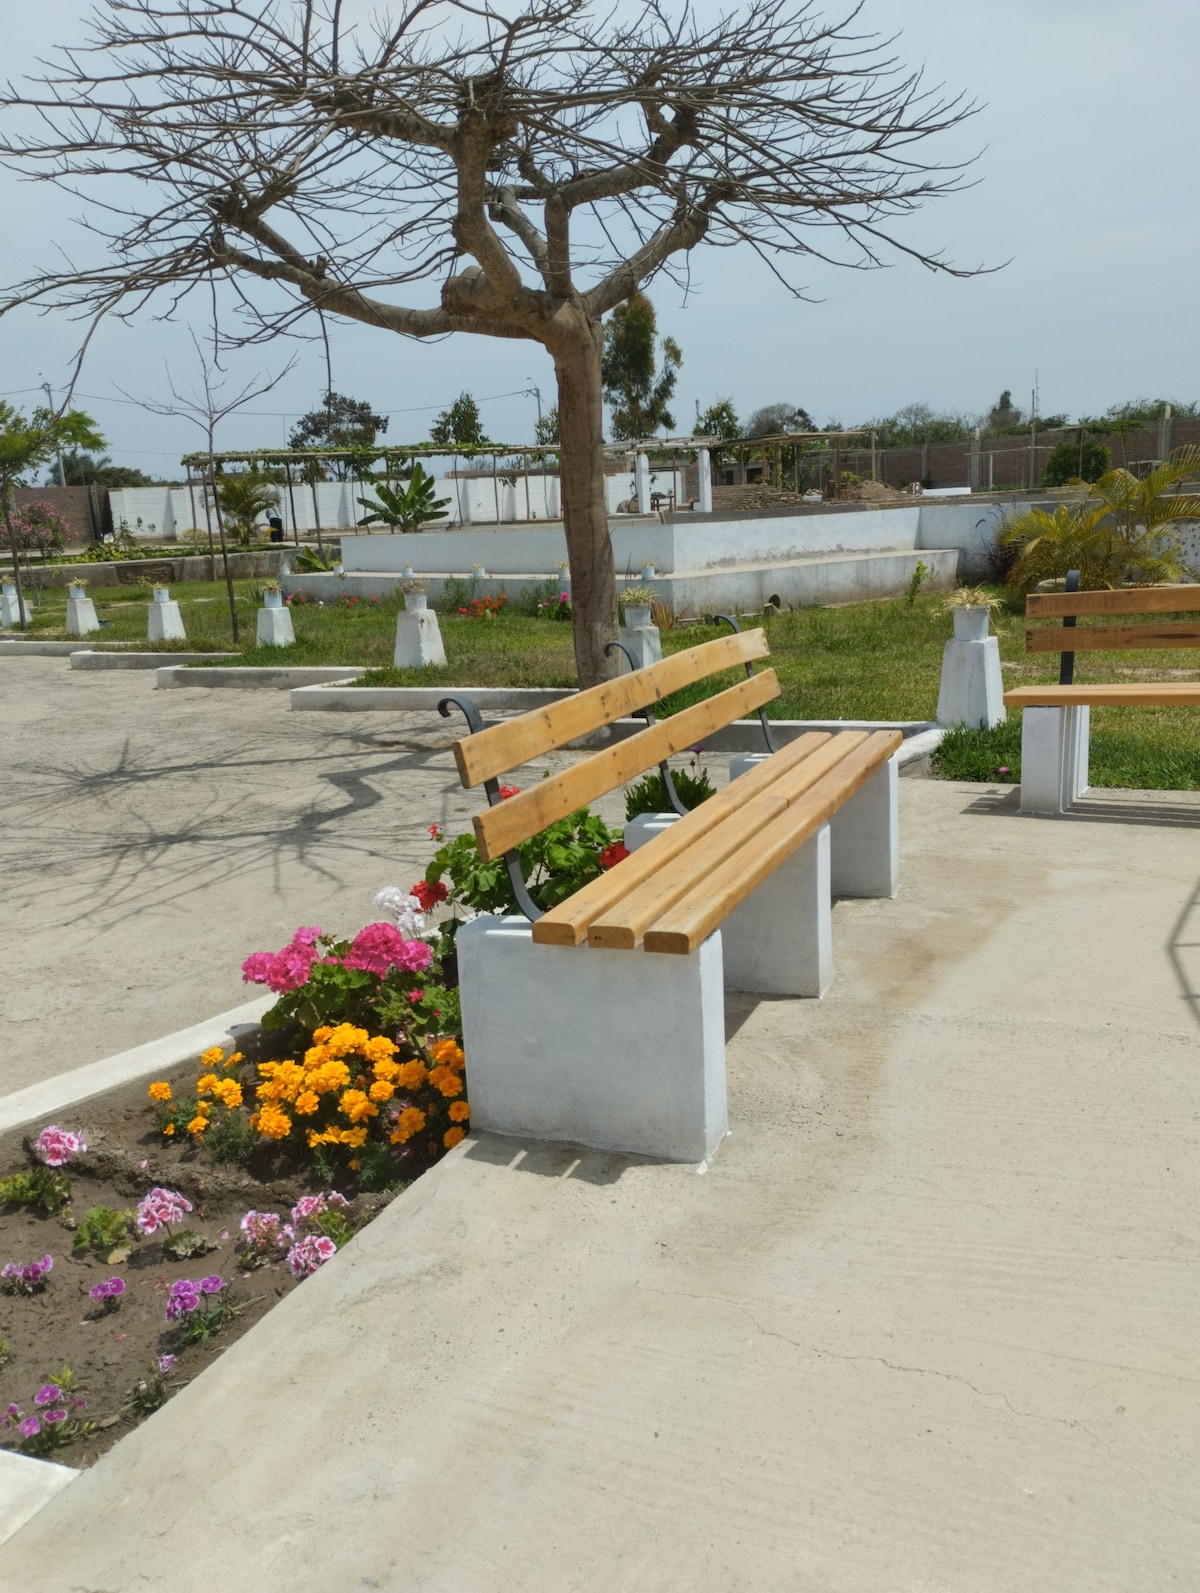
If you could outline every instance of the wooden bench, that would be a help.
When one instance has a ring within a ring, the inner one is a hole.
[[[487,729],[469,698],[447,697],[440,712],[463,711],[472,732],[454,747],[463,786],[485,786],[490,806],[473,820],[482,858],[504,860],[524,917],[480,916],[460,928],[456,945],[474,1125],[494,1131],[697,1161],[711,1155],[726,1131],[723,988],[819,996],[831,977],[830,895],[894,895],[897,875],[897,732],[808,733],[778,751],[734,760],[729,786],[689,813],[677,802],[666,760],[757,711],[769,750],[774,746],[763,708],[780,690],[774,670],[753,671],[770,650],[762,629],[744,633],[734,632]],[[536,833],[657,765],[676,812],[642,817],[626,828],[632,855],[546,913],[540,912],[527,893],[516,848]],[[498,778],[544,754],[598,734],[633,713],[647,724],[502,802]],[[652,706],[672,692],[738,666],[745,680],[658,722]]]
[[[1062,626],[1027,629],[1026,651],[1061,653],[1059,685],[1019,687],[1004,694],[1005,706],[1023,708],[1020,811],[1047,814],[1063,813],[1087,790],[1091,706],[1155,706],[1200,705],[1200,682],[1167,681],[1079,685],[1073,679],[1076,652],[1200,648],[1200,621],[1078,625],[1078,620],[1200,612],[1200,585],[1179,585],[1079,592],[1079,571],[1071,571],[1062,593],[1030,594],[1025,608],[1029,618],[1062,618]]]

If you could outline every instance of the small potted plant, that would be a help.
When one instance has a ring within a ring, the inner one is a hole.
[[[641,580],[648,581],[655,579],[656,575],[656,568],[653,562],[646,562],[641,567]]]
[[[941,606],[943,612],[952,615],[955,640],[984,640],[989,633],[989,618],[992,612],[1002,606],[1002,600],[980,587],[960,587],[950,594]]]
[[[265,581],[260,585],[265,609],[281,609],[283,605],[283,597],[279,583],[275,581]]]
[[[471,568],[472,578],[476,580],[487,578],[487,573],[485,565],[481,562],[472,564]]]
[[[569,561],[560,561],[556,567],[557,573],[559,578],[560,586],[564,588],[569,588],[571,579]]]
[[[163,604],[170,601],[169,588],[155,584],[152,587],[152,602]]]
[[[628,629],[645,629],[651,625],[651,607],[654,595],[650,588],[639,586],[630,586],[622,594],[622,603],[625,624]]]
[[[88,580],[83,577],[72,577],[69,583],[69,597],[81,601],[87,597]]]
[[[405,610],[411,612],[418,612],[427,609],[427,583],[420,579],[411,579],[404,582],[403,587]]]
[[[411,581],[414,577],[414,569],[411,564],[405,563],[402,567],[401,576],[402,580],[406,582]]]

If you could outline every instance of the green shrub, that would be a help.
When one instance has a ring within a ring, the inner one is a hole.
[[[661,772],[654,770],[625,791],[626,808],[625,817],[627,822],[639,814],[668,812],[672,810]],[[672,770],[672,781],[679,799],[688,810],[693,809],[715,794],[707,771],[693,763],[693,773],[686,770]]]

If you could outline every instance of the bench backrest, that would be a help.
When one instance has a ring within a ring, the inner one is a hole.
[[[481,857],[490,862],[569,814],[763,705],[780,693],[774,669],[750,673],[752,662],[770,653],[765,633],[760,628],[704,643],[515,719],[477,731],[454,745],[462,785],[473,788],[542,755],[588,736],[686,686],[733,667],[746,666],[748,679],[611,745],[475,816],[473,823]]]
[[[1071,684],[1075,652],[1200,647],[1200,621],[1077,626],[1077,619],[1173,613],[1200,613],[1200,584],[1089,591],[1077,591],[1078,572],[1072,571],[1064,592],[1029,594],[1026,604],[1027,618],[1062,618],[1062,627],[1042,627],[1026,630],[1027,652],[1057,652],[1064,655],[1060,676],[1061,684]]]

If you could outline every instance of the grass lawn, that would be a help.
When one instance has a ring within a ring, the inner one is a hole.
[[[952,625],[934,597],[781,613],[764,620],[782,693],[767,710],[775,718],[934,719],[943,649]],[[442,614],[440,620],[449,663],[444,669],[402,672],[391,667],[398,599],[292,607],[296,647],[258,650],[253,647],[257,584],[236,582],[242,639],[236,664],[363,665],[366,685],[571,686],[576,683],[569,625],[510,612],[493,621]],[[1200,709],[1105,708],[1092,710],[1092,784],[1200,790]],[[938,772],[951,779],[1019,780],[1020,716],[992,733],[954,734],[945,745]],[[1200,661],[1184,651],[1078,654],[1077,681],[1200,678]],[[189,639],[165,650],[232,649],[229,613],[223,583],[190,583],[171,589],[180,603]],[[1058,655],[1026,655],[1024,614],[1002,610],[994,616],[1007,686],[1056,681]],[[132,588],[96,588],[91,591],[104,627],[98,640],[145,648],[148,593]],[[31,629],[40,636],[64,635],[66,593],[45,592]],[[662,635],[668,653],[727,632],[693,625]],[[680,693],[662,705],[668,714],[742,677],[733,673]]]

